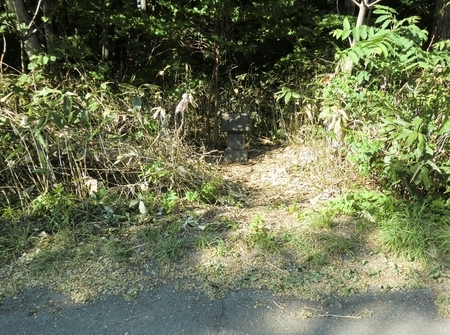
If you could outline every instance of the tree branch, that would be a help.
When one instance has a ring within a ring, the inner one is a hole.
[[[39,0],[37,5],[36,8],[35,12],[32,19],[31,20],[27,28],[30,29],[35,20],[39,10],[41,3],[42,0]]]
[[[377,4],[383,0],[375,0],[375,1],[367,5],[368,9],[369,8]]]
[[[361,5],[364,5],[363,1],[359,2],[356,1],[358,0],[351,0],[356,6],[361,7]]]

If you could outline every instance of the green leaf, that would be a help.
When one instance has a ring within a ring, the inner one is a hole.
[[[6,159],[9,160],[11,159],[19,153],[22,152],[22,148],[20,147],[16,149],[9,154],[7,155]]]
[[[140,111],[142,107],[142,101],[140,97],[136,96],[135,95],[133,102],[133,109],[136,111]]]
[[[432,186],[432,183],[429,176],[429,171],[427,167],[423,166],[422,165],[421,171],[421,175],[424,186],[428,189]]]
[[[188,190],[185,195],[185,197],[189,202],[193,202],[197,200],[199,197],[200,196],[198,192],[196,191]]]
[[[341,38],[343,39],[341,40],[343,40],[347,39],[350,35],[351,34],[351,30],[348,30],[344,31]]]
[[[300,98],[300,94],[297,92],[290,92],[292,93],[292,97],[295,99],[299,99]]]
[[[72,119],[72,105],[70,97],[69,97],[65,95],[63,101],[63,108],[64,114],[68,122],[70,123]]]
[[[442,126],[438,133],[440,135],[447,133],[450,131],[450,118],[445,121],[445,122]]]
[[[349,51],[348,55],[351,60],[355,63],[358,63],[359,62],[359,58],[357,54],[353,51]]]
[[[81,112],[81,116],[80,120],[81,124],[85,127],[88,127],[89,125],[89,114],[87,110],[85,110]]]
[[[37,132],[36,135],[36,137],[39,143],[45,148],[47,147],[47,144],[44,138],[40,132]]]
[[[439,173],[442,173],[438,166],[432,161],[431,160],[427,160],[426,164],[430,166],[431,168]]]
[[[44,153],[40,150],[38,150],[38,155],[39,161],[42,166],[47,166],[47,161],[46,161]]]
[[[50,171],[48,169],[40,168],[36,169],[35,168],[32,172],[32,173],[39,174],[46,174]]]
[[[45,86],[42,90],[37,93],[36,97],[42,97],[46,96],[50,94],[59,94],[63,93],[59,90],[53,89],[46,87]]]
[[[291,98],[292,94],[291,92],[287,92],[284,97],[285,103],[285,104],[289,103],[289,102]]]
[[[388,49],[387,48],[385,44],[380,44],[379,47],[380,48],[382,53],[383,53],[383,56],[387,58],[389,55]]]
[[[359,31],[361,39],[365,40],[366,38],[367,40],[367,26],[363,25],[365,26],[361,26],[360,29],[360,33]]]
[[[405,146],[409,148],[412,144],[417,138],[418,137],[418,133],[416,132],[411,132],[407,138],[406,143],[405,141]]]
[[[86,155],[87,152],[86,147],[83,147],[77,151],[75,158],[76,161],[80,161],[85,159]]]
[[[337,29],[332,32],[332,36],[336,38],[336,39],[340,39],[343,33],[343,30],[339,29]]]
[[[64,126],[63,122],[61,118],[57,113],[53,113],[53,118],[54,122],[58,128],[58,129],[62,130],[64,127]]]
[[[375,22],[375,24],[377,24],[385,21],[390,20],[391,16],[389,15],[382,15],[380,16],[379,16]]]
[[[40,130],[46,126],[48,122],[48,115],[45,115],[40,117],[37,125],[37,129]]]
[[[423,124],[423,120],[419,117],[415,117],[411,123],[411,124],[416,131],[419,131],[422,124]]]
[[[354,29],[353,27],[352,33],[355,41],[359,41],[360,39],[360,31],[359,27],[355,27]]]
[[[349,18],[344,18],[343,22],[343,26],[344,30],[349,31],[351,28],[350,23],[348,19]]]
[[[419,61],[418,63],[420,67],[421,67],[425,69],[431,69],[435,68],[430,64],[422,61]]]

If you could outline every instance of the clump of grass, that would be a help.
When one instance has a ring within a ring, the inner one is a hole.
[[[414,260],[416,259],[423,260],[427,258],[426,254],[428,242],[428,235],[422,221],[418,221],[417,218],[410,217],[408,213],[394,215],[391,219],[380,222],[380,233],[385,249],[392,252],[403,255],[410,260]]]
[[[336,215],[343,213],[355,217],[356,227],[363,230],[372,229],[378,230],[382,246],[385,250],[412,260],[426,261],[437,257],[450,255],[450,221],[449,217],[450,211],[443,199],[434,199],[430,196],[420,201],[405,201],[392,194],[376,191],[359,190],[344,195],[334,200],[327,206],[326,211]]]
[[[450,222],[447,222],[450,218],[446,217],[447,220],[443,220],[439,221],[441,222],[440,226],[436,228],[435,234],[435,238],[433,242],[436,248],[441,252],[443,256],[450,256]]]
[[[182,255],[183,252],[188,245],[184,240],[171,236],[168,237],[161,240],[155,245],[152,253],[158,258],[164,261],[168,261],[169,262],[173,261]]]
[[[311,229],[315,229],[330,228],[334,225],[334,221],[331,212],[324,210],[323,210],[319,212],[314,212],[307,217],[307,222],[309,225]]]
[[[126,260],[130,258],[133,254],[133,250],[130,244],[126,241],[121,240],[117,238],[109,240],[105,239],[102,246],[101,250],[103,255],[108,258],[114,261],[121,262]]]
[[[355,237],[351,236],[350,237],[337,235],[332,233],[320,233],[315,237],[317,241],[322,247],[325,254],[332,255],[341,255],[339,254],[353,255],[352,249],[357,245],[358,241]]]
[[[29,224],[25,224],[4,222],[0,222],[2,228],[0,231],[1,232],[0,239],[0,267],[6,263],[10,260],[16,257],[23,252],[32,246],[32,242],[31,237],[33,233]]]
[[[249,227],[249,233],[247,237],[247,242],[250,246],[259,248],[267,251],[272,252],[279,250],[279,243],[277,242],[274,234],[270,233],[269,229],[265,226],[264,217],[259,213],[250,224]]]
[[[309,264],[314,267],[320,267],[325,265],[329,262],[328,261],[324,252],[322,251],[315,251],[317,252],[311,251],[313,252],[309,253],[306,254],[304,259],[307,264]]]
[[[72,262],[76,255],[75,249],[76,251],[73,235],[67,228],[54,234],[48,234],[43,231],[37,236],[34,239],[35,249],[33,250],[34,254],[30,261],[30,269],[36,273],[51,273],[60,271]]]
[[[36,274],[42,274],[49,275],[63,271],[65,270],[75,256],[73,250],[69,249],[56,248],[48,250],[39,250],[35,256],[30,262],[29,266],[31,271]]]
[[[228,248],[226,243],[224,239],[220,236],[211,232],[207,231],[195,238],[194,245],[201,249],[211,248],[216,256],[222,257],[228,255]]]

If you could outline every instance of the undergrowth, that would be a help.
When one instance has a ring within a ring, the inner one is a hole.
[[[447,239],[450,228],[450,210],[446,204],[446,200],[439,197],[428,197],[419,201],[403,199],[394,193],[376,191],[360,190],[345,194],[331,201],[323,211],[321,216],[332,218],[338,215],[351,215],[355,221],[367,227],[373,227],[378,233],[382,242],[382,248],[386,251],[401,255],[411,260],[429,261],[434,260],[444,261],[450,254],[450,245]]]
[[[215,164],[207,162],[209,156],[186,142],[175,111],[178,100],[162,99],[162,92],[157,85],[144,84],[138,87],[106,81],[99,81],[99,77],[86,72],[79,78],[55,82],[47,76],[45,65],[38,56],[29,73],[18,75],[2,75],[1,85],[0,148],[6,158],[0,161],[0,214],[2,218],[0,245],[0,265],[14,260],[35,247],[43,251],[35,259],[50,260],[59,252],[35,244],[42,239],[39,234],[57,237],[68,233],[74,245],[99,237],[104,239],[101,253],[116,259],[123,259],[130,256],[130,247],[116,240],[125,228],[137,224],[145,224],[170,215],[175,215],[187,206],[195,204],[213,204],[227,198],[231,184],[223,181]],[[161,246],[160,254],[173,258],[178,243],[175,239],[172,248]],[[189,91],[188,100],[177,113],[183,114],[196,105]]]
[[[326,293],[338,292],[348,295],[363,291],[371,280],[378,283],[381,290],[388,291],[396,280],[406,287],[418,287],[419,275],[405,265],[402,269],[388,259],[387,254],[401,257],[416,264],[439,264],[427,273],[430,280],[443,280],[450,251],[450,215],[448,195],[448,137],[450,122],[443,107],[448,99],[448,55],[438,47],[426,56],[420,46],[427,36],[415,25],[416,19],[397,21],[392,11],[381,8],[385,22],[378,28],[347,31],[346,37],[358,30],[361,40],[342,54],[356,61],[365,60],[365,67],[355,64],[356,75],[341,74],[317,85],[316,104],[301,104],[302,118],[310,123],[297,131],[322,138],[295,163],[285,167],[284,175],[297,174],[299,186],[308,177],[314,186],[288,204],[272,204],[267,211],[281,211],[297,221],[291,228],[268,222],[263,212],[254,215],[250,222],[239,222],[224,216],[218,219],[218,204],[240,212],[246,205],[231,194],[243,193],[241,188],[222,178],[217,165],[208,161],[208,154],[186,143],[185,134],[175,121],[176,100],[164,99],[160,87],[145,84],[138,87],[98,80],[84,73],[79,79],[55,83],[44,75],[42,64],[35,64],[29,74],[3,77],[1,84],[0,150],[6,155],[0,163],[1,192],[0,197],[0,265],[24,265],[35,276],[65,273],[69,269],[86,265],[85,272],[100,263],[113,267],[155,261],[165,270],[187,259],[195,264],[195,276],[204,276],[212,286],[270,287],[274,292],[307,292],[313,285],[320,293],[323,283],[329,284]],[[277,99],[311,102],[311,98],[286,88],[277,93]],[[325,187],[324,174],[331,170],[326,187],[331,189],[308,200],[306,193]],[[373,263],[383,262],[383,271],[362,257],[372,257]],[[367,179],[353,175],[349,163]],[[359,178],[369,184],[347,186]],[[184,106],[196,105],[190,97]],[[378,71],[390,76],[374,76]],[[323,203],[321,196],[332,199]],[[379,47],[379,37],[386,37]],[[334,33],[342,37],[343,30]]]

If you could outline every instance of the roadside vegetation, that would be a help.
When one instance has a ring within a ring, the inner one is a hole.
[[[2,62],[0,89],[0,148],[4,158],[0,162],[0,297],[17,292],[27,285],[47,285],[71,295],[75,301],[85,302],[102,293],[123,294],[125,299],[132,299],[144,288],[175,281],[180,289],[201,288],[215,298],[234,288],[268,289],[277,294],[290,294],[326,301],[330,294],[350,295],[373,290],[387,291],[425,287],[435,288],[442,315],[450,314],[449,262],[450,250],[449,149],[450,56],[446,39],[432,44],[418,17],[402,17],[391,7],[376,6],[367,25],[355,26],[352,15],[327,15],[320,8],[308,5],[316,17],[302,24],[311,40],[325,45],[321,50],[300,43],[282,55],[262,55],[273,36],[286,34],[294,24],[289,20],[280,32],[267,22],[255,12],[251,22],[267,33],[254,50],[242,50],[242,43],[253,39],[243,30],[238,30],[241,44],[231,40],[228,35],[207,36],[209,22],[203,20],[202,38],[186,28],[189,22],[177,21],[186,36],[158,37],[175,58],[156,58],[152,77],[135,67],[133,75],[113,67],[124,59],[104,59],[96,65],[94,54],[78,49],[77,33],[67,39],[73,44],[54,46],[51,51],[29,56],[22,71]],[[219,132],[220,112],[229,110],[248,113],[252,116],[253,131],[248,135],[250,162],[226,165],[221,161],[226,137]],[[2,32],[10,40],[15,36],[14,17],[2,7]],[[222,58],[227,52],[234,57],[254,55],[259,64],[235,65]],[[123,22],[126,33],[141,28],[148,18],[140,11],[133,29]],[[290,5],[280,1],[276,14],[286,15]],[[226,12],[236,25],[246,22],[232,11]],[[193,8],[182,15],[207,15],[205,7],[198,14]],[[144,60],[142,51],[134,45],[139,62]],[[154,39],[165,33],[154,28]],[[160,6],[174,10],[173,6],[160,1]],[[351,71],[343,71],[350,60],[353,64]],[[208,79],[203,65],[213,72]],[[117,31],[116,41],[127,34]],[[201,53],[207,64],[195,58]]]

